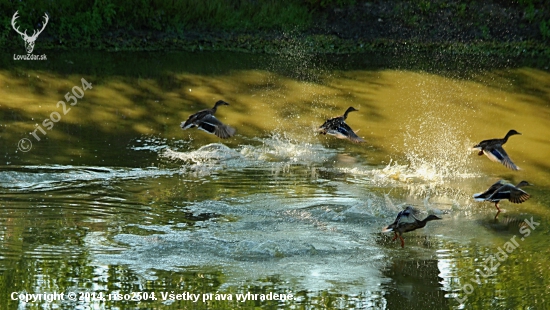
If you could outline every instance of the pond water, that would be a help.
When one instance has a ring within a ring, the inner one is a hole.
[[[0,309],[285,309],[549,309],[550,272],[546,266],[549,253],[550,205],[550,73],[547,66],[516,60],[486,58],[370,55],[322,58],[301,54],[297,46],[274,56],[227,53],[50,53],[44,62],[17,62],[7,58],[0,62],[0,133],[4,158],[0,165],[1,226],[0,233]],[[218,108],[217,117],[237,130],[237,136],[224,140],[195,129],[183,131],[179,126],[192,112],[211,107],[220,98],[231,104]],[[527,179],[531,199],[519,205],[502,200],[499,218],[493,203],[474,202],[471,195],[484,190],[501,178],[514,183]],[[405,236],[405,248],[382,231],[406,205],[413,205],[424,214],[435,214],[443,218]],[[472,146],[484,139],[503,137],[510,128],[523,133],[509,139],[504,148],[521,170],[513,171],[474,152]],[[313,132],[328,118],[342,114],[350,105],[360,110],[349,114],[347,122],[366,142],[358,144]],[[24,294],[56,293],[65,293],[64,300],[24,302]],[[124,295],[139,292],[142,297],[129,300]],[[85,300],[69,300],[70,293]]]

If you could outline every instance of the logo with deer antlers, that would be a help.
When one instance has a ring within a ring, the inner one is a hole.
[[[19,15],[17,17],[18,11],[16,11],[12,19],[11,24],[14,30],[19,34],[20,34],[25,43],[25,47],[27,51],[28,55],[32,53],[35,45],[35,42],[39,34],[43,31],[47,24],[49,19],[48,15],[45,12],[44,19],[44,23],[42,27],[42,29],[37,32],[37,30],[33,30],[33,34],[29,37],[26,33],[26,28],[23,34],[20,30],[19,32],[19,27],[16,28],[15,22],[18,17],[19,19]]]

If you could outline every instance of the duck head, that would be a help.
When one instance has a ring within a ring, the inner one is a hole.
[[[517,187],[530,186],[534,185],[532,184],[527,181],[524,180],[522,181],[515,186]]]
[[[353,107],[349,107],[344,114],[344,119],[347,118],[348,113],[354,111],[359,111]]]
[[[522,134],[516,131],[517,130],[511,129],[513,130],[509,130],[509,131],[506,135],[506,137],[509,137],[513,135],[520,135]]]
[[[441,220],[442,218],[436,216],[436,215],[431,214],[423,220],[425,221],[423,222],[426,222],[434,220]]]
[[[221,105],[228,105],[230,104],[222,100],[220,100],[216,102],[215,107],[217,107]]]

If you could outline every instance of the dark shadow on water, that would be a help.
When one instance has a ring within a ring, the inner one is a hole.
[[[495,56],[445,55],[434,53],[421,53],[395,54],[390,52],[386,55],[374,54],[330,55],[300,54],[298,56],[289,54],[273,55],[224,52],[112,52],[79,50],[58,52],[48,51],[48,61],[13,61],[13,53],[5,53],[0,59],[0,69],[43,70],[63,75],[75,74],[86,75],[94,75],[99,77],[122,76],[149,78],[158,78],[161,74],[176,70],[201,75],[211,75],[226,74],[235,70],[266,69],[294,79],[316,81],[315,72],[321,70],[383,70],[388,69],[420,71],[456,78],[467,77],[473,72],[498,69],[529,67],[548,71],[548,60],[544,58],[527,57],[507,58]],[[159,84],[170,88],[170,78]],[[177,64],[186,64],[179,68]]]
[[[387,309],[449,309],[449,300],[445,297],[446,293],[440,284],[442,279],[439,276],[438,260],[428,260],[416,259],[412,260],[407,258],[402,259],[396,258],[391,265],[383,271],[384,275],[392,280],[392,284],[385,295],[387,302]]]
[[[478,220],[479,224],[487,229],[505,234],[518,234],[520,229],[523,227],[528,227],[524,220],[531,217],[525,214],[503,213],[502,212],[498,214],[498,217],[490,216],[484,219]],[[497,214],[497,210],[495,210],[495,214]]]

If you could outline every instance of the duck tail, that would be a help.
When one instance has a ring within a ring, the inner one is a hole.
[[[484,198],[480,196],[484,193],[477,193],[473,195],[473,198],[477,201],[485,201],[485,198]]]
[[[188,123],[186,120],[186,122],[182,122],[180,125],[180,127],[184,130],[192,127],[193,125],[192,123]]]

